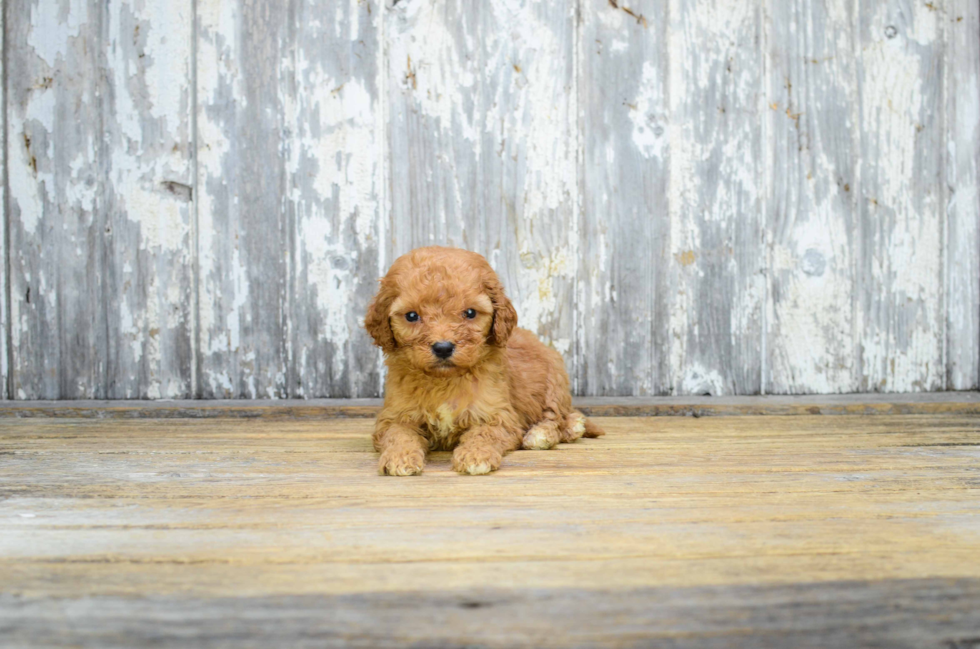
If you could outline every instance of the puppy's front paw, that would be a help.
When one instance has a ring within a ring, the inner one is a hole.
[[[388,449],[382,452],[379,461],[379,474],[393,476],[409,476],[418,475],[423,472],[425,457],[424,451],[419,450]]]
[[[465,444],[456,448],[453,454],[453,469],[459,473],[473,475],[483,475],[498,469],[502,459],[502,454],[494,448],[481,445]]]

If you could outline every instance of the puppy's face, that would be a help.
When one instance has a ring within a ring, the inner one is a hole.
[[[418,249],[398,259],[381,282],[381,288],[368,310],[365,326],[387,355],[400,357],[419,370],[432,376],[450,376],[463,373],[483,361],[495,346],[504,345],[516,321],[516,312],[504,294],[496,275],[481,255],[461,250],[435,247]]]
[[[394,302],[389,312],[391,326],[397,346],[414,366],[429,374],[451,374],[467,370],[483,359],[487,350],[486,343],[493,318],[493,308],[490,298],[476,286],[419,283],[420,276],[412,279]]]

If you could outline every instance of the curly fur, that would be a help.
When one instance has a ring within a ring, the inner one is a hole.
[[[430,247],[415,250],[397,259],[383,279],[365,317],[365,327],[385,355],[388,371],[384,406],[376,422],[373,443],[380,453],[379,474],[406,476],[422,473],[428,450],[453,450],[453,469],[464,474],[486,474],[498,468],[504,455],[517,448],[546,449],[583,437],[596,437],[604,433],[572,408],[568,379],[562,357],[526,330],[517,328],[517,315],[498,278],[482,255],[454,248]],[[434,356],[431,344],[444,341],[455,343],[455,351],[447,362]],[[420,315],[416,323],[405,319],[411,311]],[[476,318],[466,318],[467,309],[476,310]]]

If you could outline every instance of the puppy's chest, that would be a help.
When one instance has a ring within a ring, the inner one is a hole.
[[[425,409],[426,427],[434,448],[447,448],[455,444],[460,436],[472,425],[472,417],[469,409],[460,405],[458,401],[447,401]]]
[[[471,379],[447,385],[438,385],[418,395],[415,411],[420,417],[423,430],[433,450],[450,450],[456,446],[461,436],[469,430],[493,419],[503,404],[501,394],[502,386],[472,377]]]

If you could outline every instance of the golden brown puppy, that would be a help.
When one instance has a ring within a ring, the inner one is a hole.
[[[497,470],[504,454],[516,449],[550,449],[559,443],[604,434],[572,408],[568,379],[561,354],[545,346],[529,331],[516,328],[517,314],[492,268],[482,255],[460,249],[431,247],[416,249],[396,260],[380,283],[380,289],[368,309],[364,326],[384,352],[388,369],[384,406],[376,422],[373,441],[380,454],[380,474],[404,476],[421,474],[428,450],[453,450],[453,468],[460,473],[478,475]]]

